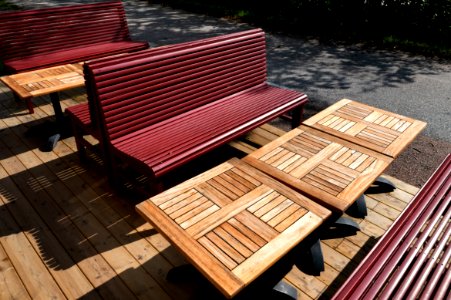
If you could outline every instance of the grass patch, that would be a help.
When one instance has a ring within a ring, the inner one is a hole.
[[[446,58],[451,58],[451,47],[444,45],[439,45],[431,43],[417,41],[409,39],[404,39],[400,38],[390,35],[391,36],[386,36],[382,39],[382,43],[385,47],[398,49],[415,53],[419,53],[430,56],[436,56]]]

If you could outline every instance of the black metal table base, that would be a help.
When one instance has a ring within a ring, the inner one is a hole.
[[[391,181],[387,179],[382,177],[378,177],[373,183],[365,192],[367,194],[371,194],[386,193],[393,192],[396,188],[396,187]]]
[[[297,290],[291,285],[283,281],[281,281],[272,288],[272,292],[269,298],[270,299],[279,300],[288,299],[292,299],[296,300],[297,298]]]
[[[322,231],[320,236],[321,240],[340,238],[355,235],[359,230],[360,232],[360,227],[358,223],[357,223],[351,219],[344,217],[339,217],[336,221]]]
[[[346,211],[347,214],[353,217],[360,218],[364,218],[366,215],[367,217],[367,210],[366,203],[364,195],[361,195]]]
[[[54,92],[49,94],[52,105],[54,110],[55,120],[56,121],[51,124],[52,128],[52,133],[50,133],[45,142],[39,149],[44,152],[49,152],[53,150],[57,144],[57,143],[62,137],[69,136],[71,131],[68,122],[65,117],[60,104],[60,98],[58,92]]]
[[[198,297],[195,299],[227,299],[218,292],[211,284],[205,285],[207,281],[192,264],[186,264],[172,268],[168,273],[166,278],[169,282],[178,284],[190,282],[201,282],[202,290],[198,292]],[[246,293],[241,293],[237,295],[236,299],[247,300],[261,298],[262,296],[268,299],[281,300],[287,299],[288,300],[297,300],[297,291],[293,286],[283,281],[281,281],[271,288],[263,286]]]
[[[321,246],[320,240],[318,236],[314,242],[310,243],[308,247],[303,246],[303,250],[299,251],[296,266],[305,273],[310,275],[319,276],[321,272],[325,270],[324,263],[324,259]]]

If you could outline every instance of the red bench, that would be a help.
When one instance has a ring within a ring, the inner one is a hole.
[[[451,154],[449,154],[405,210],[370,252],[335,295],[333,299],[450,299],[451,274],[450,269],[451,246],[450,242],[451,230],[450,218],[451,214]]]
[[[94,100],[88,100],[88,103],[83,103],[66,108],[66,114],[70,117],[73,127],[73,131],[79,156],[83,161],[86,157],[86,153],[85,149],[92,146],[90,142],[83,137],[86,135],[91,135],[100,141],[100,134],[96,119],[97,119],[95,110],[92,106],[94,105]],[[246,31],[197,40],[183,43],[166,45],[133,53],[123,57],[106,57],[95,61],[96,65],[114,63],[121,63],[138,59],[144,59],[151,55],[162,54],[177,50],[188,49],[194,47],[223,41],[229,39],[248,35],[254,33],[251,31]],[[86,89],[92,88],[93,82],[86,82]],[[93,97],[93,92],[88,92],[88,98]]]
[[[0,13],[0,58],[7,73],[11,74],[63,64],[80,62],[109,55],[147,49],[149,43],[132,41],[130,37],[125,14],[121,1],[86,4],[40,9]]]
[[[299,125],[303,106],[307,101],[307,96],[299,92],[269,85],[266,81],[266,57],[265,34],[260,28],[193,42],[151,49],[111,59],[88,62],[85,66],[85,77],[89,99],[100,129],[100,139],[107,153],[107,166],[113,166],[117,164],[109,159],[119,159],[151,175],[151,178],[158,178],[179,166],[289,111],[294,110],[294,126]],[[83,108],[77,107],[68,110],[78,127],[87,126],[86,106],[83,114]]]

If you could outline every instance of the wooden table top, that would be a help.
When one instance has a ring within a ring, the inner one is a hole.
[[[403,116],[373,107],[348,99],[342,99],[333,105],[327,108],[303,122],[303,124],[312,127],[374,150],[392,157],[397,157],[415,138],[426,126],[425,122]]]
[[[4,82],[9,87],[18,94],[20,98],[24,99],[48,94],[61,91],[72,88],[79,87],[84,85],[84,79],[82,67],[83,63],[77,63],[75,64],[69,64],[32,71],[16,74],[1,77],[0,80]]]
[[[282,182],[300,191],[324,206],[339,212],[343,212],[365,191],[393,160],[388,156],[309,127],[302,125],[243,158],[244,161],[272,176]]]
[[[227,297],[232,297],[260,275],[319,226],[332,212],[239,160],[235,158],[141,203],[136,206],[137,211],[176,247],[187,259]]]

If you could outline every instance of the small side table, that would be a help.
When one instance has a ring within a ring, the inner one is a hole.
[[[25,100],[30,114],[34,112],[33,105],[31,99],[38,96],[49,95],[52,103],[58,128],[63,128],[64,124],[64,117],[60,103],[59,92],[68,89],[84,86],[84,80],[82,67],[83,63],[76,63],[42,69],[16,74],[1,77],[0,80],[6,84],[20,99]],[[51,151],[61,135],[57,134],[50,137],[46,146]]]
[[[222,164],[182,183],[137,205],[136,210],[163,235],[211,282],[227,297],[231,298],[247,286],[313,232],[331,215],[330,211],[236,158],[234,158]]]
[[[327,108],[308,119],[303,122],[304,125],[314,128],[373,150],[391,157],[396,158],[415,138],[426,126],[426,122],[421,121],[380,109],[355,101],[347,99],[343,99]]]

